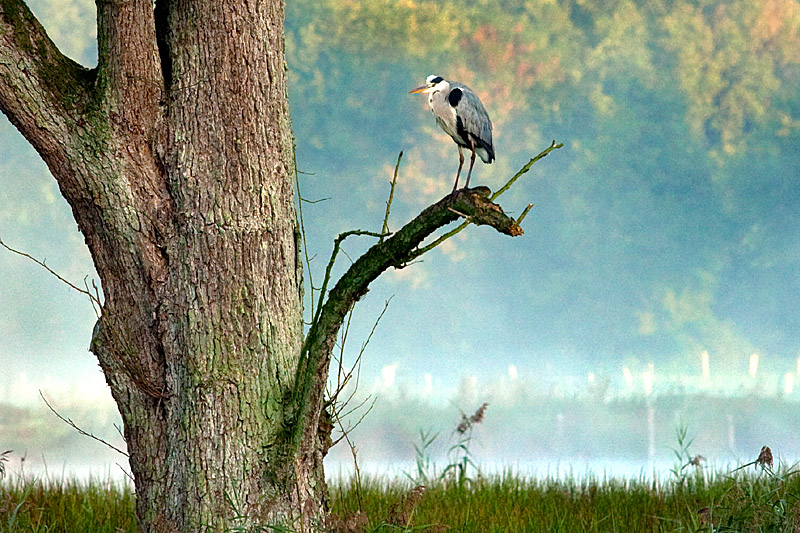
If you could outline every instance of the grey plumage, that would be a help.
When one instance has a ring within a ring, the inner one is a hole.
[[[468,187],[476,153],[484,163],[490,164],[495,158],[492,136],[492,125],[487,112],[477,95],[466,85],[456,82],[449,82],[438,76],[431,75],[426,79],[426,84],[409,92],[413,93],[428,92],[428,102],[438,124],[458,145],[460,162],[453,191],[456,190],[464,160],[462,146],[468,148],[472,153],[468,175],[465,187]]]

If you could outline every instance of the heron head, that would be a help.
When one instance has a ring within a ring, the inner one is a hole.
[[[408,93],[428,93],[440,88],[442,84],[448,83],[441,76],[433,75],[429,75],[426,80],[426,84],[412,90]]]

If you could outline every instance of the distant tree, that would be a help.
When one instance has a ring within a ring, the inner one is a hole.
[[[137,514],[142,531],[164,532],[230,529],[290,521],[308,526],[324,517],[326,489],[322,465],[331,427],[324,397],[332,348],[345,315],[380,273],[390,266],[401,267],[428,248],[417,247],[429,233],[463,215],[512,235],[521,233],[518,224],[487,199],[484,191],[469,190],[443,199],[389,238],[382,239],[356,262],[321,301],[307,335],[303,336],[302,275],[293,193],[294,162],[284,59],[283,2],[211,1],[98,0],[98,66],[89,70],[62,55],[22,0],[0,2],[0,108],[44,159],[73,211],[101,279],[104,299],[91,344],[122,416],[137,498]]]

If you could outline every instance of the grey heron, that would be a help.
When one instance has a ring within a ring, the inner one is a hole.
[[[470,149],[472,153],[465,189],[468,186],[477,153],[485,164],[490,164],[495,158],[492,140],[492,125],[487,112],[477,95],[466,85],[456,82],[449,82],[440,76],[432,75],[427,77],[426,84],[409,92],[412,93],[427,93],[429,106],[440,128],[452,138],[458,146],[460,160],[453,191],[456,190],[464,161],[462,146]]]

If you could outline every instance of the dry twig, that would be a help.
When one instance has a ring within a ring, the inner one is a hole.
[[[79,427],[70,419],[64,417],[54,409],[44,396],[41,390],[39,392],[40,396],[50,410],[60,419],[76,430],[82,435],[89,437],[105,445],[119,453],[129,458],[129,454],[104,440],[92,434],[85,431]]]
[[[45,260],[40,260],[25,252],[13,248],[9,246],[0,239],[0,246],[1,246],[11,252],[26,258],[41,266],[51,274],[74,290],[89,297],[90,300],[93,306],[97,305],[97,309],[102,307],[102,303],[99,298],[99,294],[93,295],[88,289],[82,289],[63,277],[47,265]]]
[[[398,175],[398,171],[403,154],[402,150],[399,154],[397,162],[395,168],[391,185],[388,199],[386,203],[386,210],[384,219],[381,231],[382,234],[386,235],[390,234],[388,226],[388,222],[390,211],[391,204],[393,200],[393,197]],[[385,237],[381,237],[379,242],[383,242],[384,238]]]

